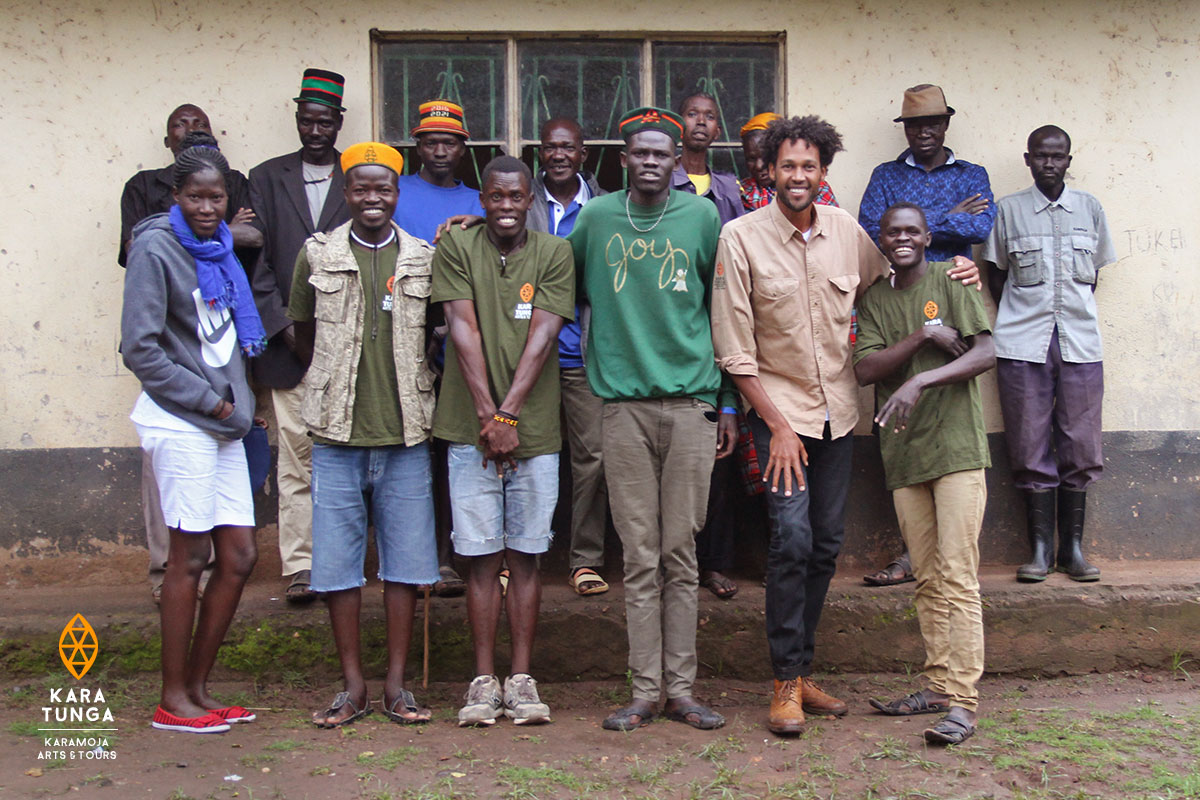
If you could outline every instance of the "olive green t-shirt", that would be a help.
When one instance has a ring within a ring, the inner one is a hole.
[[[565,240],[545,233],[529,232],[525,246],[503,258],[488,238],[485,224],[465,230],[453,229],[443,236],[434,255],[431,302],[473,300],[492,400],[499,406],[507,395],[527,341],[533,309],[538,307],[571,321],[574,317],[574,272],[572,250]],[[520,443],[513,456],[520,459],[557,452],[561,449],[558,350],[554,347],[522,408],[517,430]],[[445,370],[434,419],[433,435],[451,442],[476,445],[481,427],[451,337],[447,342]]]
[[[879,435],[888,490],[922,483],[955,472],[991,466],[977,378],[966,381],[925,389],[915,405],[904,429],[894,433],[893,420],[880,427]],[[853,359],[855,363],[872,353],[893,346],[924,325],[940,324],[956,328],[964,338],[991,330],[981,295],[972,287],[963,287],[945,274],[950,264],[929,262],[926,274],[906,290],[893,288],[885,278],[869,288],[857,305],[858,330]],[[881,408],[896,390],[912,376],[943,366],[955,358],[932,344],[922,347],[901,370],[876,384],[877,408]]]
[[[347,446],[370,447],[404,444],[402,417],[399,401],[393,349],[393,332],[391,306],[392,296],[387,284],[394,275],[399,251],[397,239],[377,250],[363,246],[351,239],[350,248],[356,259],[363,296],[363,321],[362,346],[356,378],[350,438],[342,443],[313,434],[314,441]],[[307,258],[307,248],[302,247],[297,256],[287,314],[293,321],[312,322],[315,312],[315,290],[309,282],[311,268]]]

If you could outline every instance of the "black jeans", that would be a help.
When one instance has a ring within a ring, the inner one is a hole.
[[[822,439],[800,437],[808,456],[808,466],[804,469],[806,489],[784,497],[782,477],[777,492],[766,491],[771,533],[767,563],[766,628],[773,671],[777,680],[789,680],[811,674],[815,645],[815,634],[844,535],[845,506],[851,474],[853,433],[832,440],[827,422]],[[748,418],[754,439],[760,466],[765,474],[770,452],[771,433],[758,414],[751,413]]]

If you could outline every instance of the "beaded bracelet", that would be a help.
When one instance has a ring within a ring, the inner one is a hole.
[[[503,416],[499,413],[493,414],[493,420],[507,424],[515,428],[518,424],[518,420],[515,418],[511,418]]]

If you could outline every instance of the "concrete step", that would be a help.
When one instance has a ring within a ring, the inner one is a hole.
[[[1012,568],[985,568],[982,574],[988,672],[1048,676],[1141,667],[1167,668],[1200,655],[1200,561],[1101,562],[1104,581],[1093,584],[1073,583],[1061,574],[1035,585],[1015,583]],[[19,676],[59,675],[58,638],[74,614],[82,612],[96,631],[101,648],[95,669],[115,675],[158,670],[158,618],[143,577],[138,574],[99,586],[80,578],[69,583],[18,586],[12,578],[0,592],[0,604],[5,610],[5,630],[0,643],[0,674]],[[248,586],[220,659],[221,669],[256,680],[305,682],[338,675],[326,611],[320,602],[296,609],[283,600],[283,579],[259,571]],[[910,584],[880,589],[863,586],[858,573],[842,572],[831,587],[818,636],[817,667],[821,671],[886,672],[920,671],[924,657]],[[617,580],[608,594],[581,599],[566,586],[564,574],[546,572],[535,654],[539,680],[555,681],[611,679],[625,675],[627,650],[622,586]],[[764,591],[758,577],[740,577],[737,597],[725,602],[700,589],[698,649],[702,675],[752,680],[770,679],[764,628]],[[432,598],[429,615],[431,680],[463,682],[473,676],[470,636],[464,599]],[[373,580],[365,589],[363,608],[364,661],[370,675],[383,676],[384,642],[381,584]],[[424,613],[420,603],[409,672],[422,667]],[[502,619],[501,663],[506,659],[507,637]]]

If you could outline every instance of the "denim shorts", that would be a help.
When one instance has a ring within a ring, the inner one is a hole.
[[[484,556],[508,549],[529,554],[541,554],[549,549],[552,539],[551,522],[558,499],[559,453],[553,453],[517,460],[517,468],[504,467],[503,476],[499,476],[494,462],[482,467],[482,452],[472,445],[450,444],[448,452],[448,466],[453,528],[451,536],[455,552],[462,556]]]
[[[320,592],[334,592],[364,586],[363,570],[368,538],[368,506],[374,528],[379,561],[379,578],[384,581],[414,585],[433,584],[439,579],[435,535],[429,444],[362,447],[314,443],[312,454],[313,543],[311,589]]]

